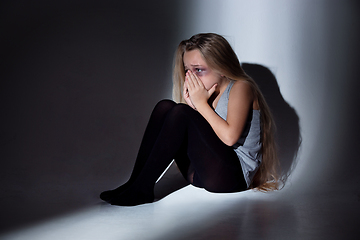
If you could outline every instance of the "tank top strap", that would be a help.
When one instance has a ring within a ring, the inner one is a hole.
[[[226,120],[227,114],[227,110],[229,98],[230,92],[232,87],[235,82],[234,80],[230,80],[230,82],[227,86],[225,90],[220,97],[220,98],[217,105],[215,109],[215,111],[219,116],[225,120]]]

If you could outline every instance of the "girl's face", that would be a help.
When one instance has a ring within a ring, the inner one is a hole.
[[[199,50],[195,49],[196,50],[186,51],[184,54],[183,59],[185,71],[186,73],[189,69],[190,70],[199,77],[199,78],[203,83],[206,89],[209,90],[215,83],[219,84],[221,79],[221,75],[212,70],[206,63],[201,54]]]

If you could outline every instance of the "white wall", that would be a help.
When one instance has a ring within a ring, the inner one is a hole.
[[[185,6],[182,15],[188,29],[182,33],[185,39],[199,32],[216,32],[226,37],[230,42],[238,55],[241,62],[254,63],[262,65],[270,69],[276,77],[282,96],[288,104],[294,108],[300,120],[302,143],[298,157],[298,163],[291,180],[294,185],[306,187],[313,183],[325,182],[338,173],[344,162],[353,166],[354,159],[350,159],[344,155],[344,148],[348,147],[347,141],[355,145],[358,141],[351,134],[348,127],[354,120],[354,108],[350,107],[357,99],[349,93],[353,90],[356,76],[354,67],[358,61],[356,57],[359,23],[357,15],[359,9],[358,4],[348,1],[276,0],[272,1],[256,0],[252,1],[226,0],[206,0],[202,1],[189,1]]]

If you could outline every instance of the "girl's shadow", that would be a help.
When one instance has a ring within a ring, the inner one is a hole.
[[[243,63],[242,66],[246,73],[253,78],[258,85],[264,96],[272,112],[277,127],[276,138],[278,149],[281,168],[281,175],[283,180],[286,181],[289,176],[296,165],[297,155],[301,143],[301,139],[299,123],[299,118],[296,112],[284,99],[281,94],[275,77],[269,69],[261,65],[247,63]],[[175,164],[172,164],[161,179],[158,182],[155,187],[155,198],[160,199],[173,192],[183,187],[188,185],[188,184],[180,173]]]
[[[301,139],[299,123],[299,118],[295,110],[286,102],[282,96],[276,79],[272,72],[267,68],[261,65],[247,63],[243,63],[242,66],[246,73],[253,78],[258,85],[264,96],[271,110],[277,127],[276,138],[278,149],[280,163],[282,171],[281,172],[282,177],[286,182],[286,180],[296,165],[298,151],[301,144]]]

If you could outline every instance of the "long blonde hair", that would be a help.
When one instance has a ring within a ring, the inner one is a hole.
[[[279,167],[279,163],[274,136],[275,130],[275,126],[272,115],[263,95],[254,80],[244,72],[236,55],[232,48],[226,39],[218,34],[210,33],[203,33],[192,36],[189,40],[183,40],[179,45],[175,54],[173,76],[173,99],[177,102],[185,103],[182,92],[185,76],[185,71],[183,61],[183,56],[186,51],[199,50],[203,58],[209,66],[211,68],[231,80],[244,81],[248,83],[251,87],[254,95],[258,101],[261,114],[261,135],[262,147],[261,151],[262,157],[262,161],[250,185],[250,188],[255,188],[261,191],[269,191],[278,189],[282,180],[278,175]]]

